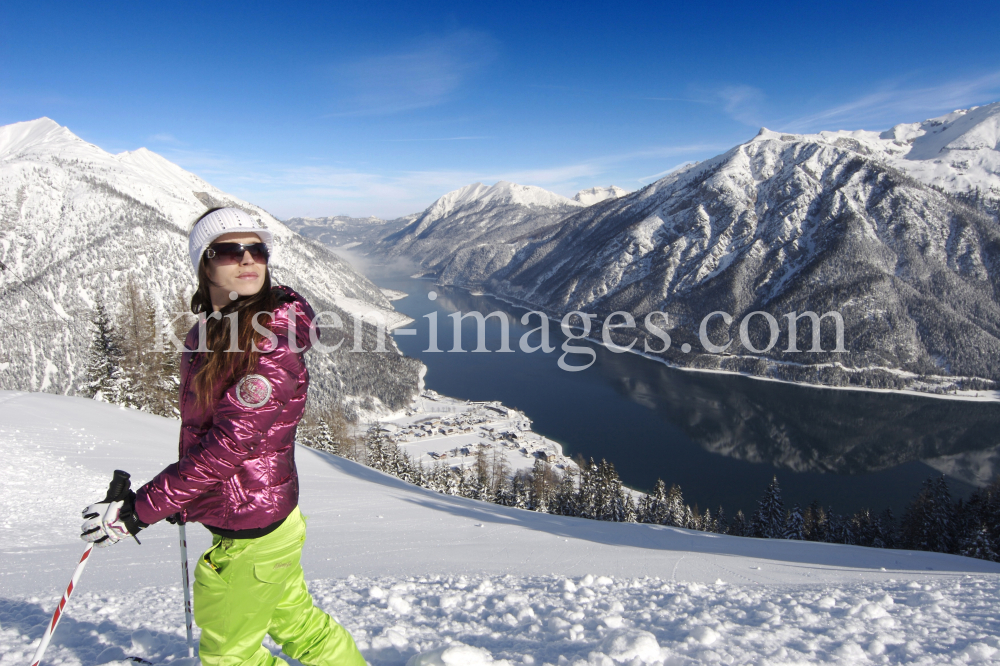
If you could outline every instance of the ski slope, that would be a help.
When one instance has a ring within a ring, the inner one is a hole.
[[[553,664],[749,664],[852,663],[923,664],[1000,662],[1000,565],[955,556],[821,544],[735,538],[659,526],[605,523],[539,514],[435,494],[339,458],[299,447],[297,457],[309,535],[302,564],[318,603],[350,629],[370,664]],[[81,507],[102,497],[114,468],[127,469],[138,485],[176,457],[177,422],[75,397],[0,391],[0,536],[0,665],[26,664],[84,546],[77,536]],[[44,663],[89,666],[121,660],[126,654],[180,666],[185,653],[176,529],[164,522],[141,533],[142,546],[129,541],[94,553]],[[209,544],[208,532],[193,524],[188,529],[192,558]]]

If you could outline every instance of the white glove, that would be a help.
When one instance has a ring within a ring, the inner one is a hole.
[[[121,511],[125,501],[97,502],[85,508],[82,513],[85,519],[81,528],[81,538],[85,541],[94,543],[96,547],[107,547],[131,535],[121,516]]]

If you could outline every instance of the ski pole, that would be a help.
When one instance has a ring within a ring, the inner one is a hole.
[[[189,659],[194,657],[193,636],[193,617],[190,591],[189,574],[186,537],[186,528],[184,522],[178,522],[181,558],[182,583],[184,592],[184,601],[186,632],[188,655]]]
[[[88,561],[95,544],[91,542],[86,548],[73,574],[70,582],[54,612],[31,662],[31,666],[38,666],[50,642],[55,629],[61,618],[64,610],[77,584]],[[121,470],[115,470],[104,502],[118,501],[129,490],[131,483],[129,474]]]
[[[58,605],[55,610],[32,660],[31,666],[38,666],[48,646],[54,631],[62,615],[64,609],[78,582],[87,563],[94,546],[93,542],[87,546],[72,576],[71,580]]]

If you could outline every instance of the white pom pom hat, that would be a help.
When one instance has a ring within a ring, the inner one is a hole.
[[[222,208],[208,214],[196,224],[189,237],[189,253],[195,273],[197,274],[201,258],[204,252],[211,243],[222,235],[235,232],[244,232],[257,234],[266,245],[269,253],[273,253],[273,234],[244,211],[237,208]]]

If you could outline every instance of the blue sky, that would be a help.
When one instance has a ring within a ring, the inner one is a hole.
[[[443,193],[472,182],[504,179],[543,187],[567,195],[598,184],[637,189],[679,164],[709,157],[752,137],[760,127],[801,132],[828,129],[881,129],[1000,99],[1000,3],[752,3],[465,3],[165,3],[20,3],[0,11],[0,125],[47,116],[112,153],[146,146],[223,189],[262,206],[279,216],[351,214],[390,217],[421,210]]]

